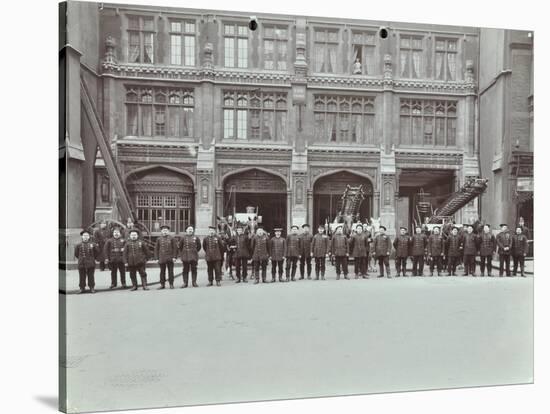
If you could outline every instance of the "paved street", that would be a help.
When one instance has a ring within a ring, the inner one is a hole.
[[[530,382],[533,377],[533,277],[521,278],[437,277],[336,281],[333,268],[329,266],[326,281],[298,281],[294,283],[238,284],[224,280],[222,288],[206,287],[205,268],[199,268],[199,288],[180,289],[181,276],[175,280],[177,289],[158,291],[155,284],[150,291],[102,291],[109,286],[108,272],[97,272],[98,294],[65,294],[67,310],[67,374],[70,411],[81,411],[152,407],[365,393]],[[78,285],[76,271],[67,274],[67,290],[74,293]],[[158,282],[158,269],[148,269],[151,281]]]

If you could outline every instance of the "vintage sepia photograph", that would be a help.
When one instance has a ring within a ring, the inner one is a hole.
[[[534,31],[357,19],[351,9],[348,18],[201,9],[72,1],[59,3],[59,410],[69,413],[152,408],[533,383],[534,184],[533,81]]]

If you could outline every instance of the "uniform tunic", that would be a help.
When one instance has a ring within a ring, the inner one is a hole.
[[[431,256],[439,256],[443,253],[444,249],[444,240],[442,235],[440,234],[437,235],[433,234],[428,238],[428,254]]]
[[[145,264],[149,253],[147,247],[143,241],[139,240],[128,240],[126,244],[125,249],[123,254],[124,258],[124,262],[128,264],[128,266],[133,267],[141,266]]]
[[[526,235],[522,234],[518,235],[517,234],[513,236],[512,237],[512,255],[515,256],[523,256],[527,254],[528,250],[528,240]]]
[[[409,236],[405,235],[400,235],[395,238],[393,245],[396,250],[396,257],[401,258],[407,258],[409,255],[409,251],[411,243],[411,240]]]
[[[462,256],[462,240],[460,236],[451,234],[447,239],[448,255],[450,257],[458,257]]]
[[[375,255],[376,257],[383,256],[388,256],[391,252],[391,242],[389,236],[385,234],[379,234],[375,237],[374,242]]]
[[[314,257],[325,257],[329,252],[329,237],[325,234],[317,234],[313,237],[311,247],[311,251]]]
[[[203,248],[205,251],[205,257],[206,261],[221,261],[223,256],[224,248],[224,244],[222,240],[219,236],[206,236],[203,241]]]
[[[313,235],[310,233],[304,233],[300,236],[301,240],[301,256],[304,257],[309,257],[311,253],[311,246],[313,238]]]
[[[331,242],[331,252],[333,256],[346,256],[348,253],[348,239],[345,235],[341,234],[335,234],[332,239]]]
[[[468,234],[470,233],[466,233],[463,237],[463,251],[464,255],[476,255],[478,247],[478,238],[474,233]]]
[[[112,237],[105,243],[104,250],[104,256],[107,261],[108,259],[110,263],[123,263],[124,259],[123,258],[123,254],[126,241],[122,237],[116,238]]]
[[[494,235],[490,233],[486,233],[484,232],[479,236],[480,244],[480,256],[492,256],[496,249],[496,239]]]
[[[301,253],[302,247],[301,239],[299,235],[298,235],[291,234],[287,236],[286,241],[286,245],[285,256],[288,257],[299,257]]]
[[[411,238],[411,255],[414,256],[423,256],[425,252],[427,243],[427,238],[425,234],[414,234]]]
[[[499,254],[510,255],[511,253],[512,242],[512,238],[509,231],[504,231],[506,232],[501,232],[497,235],[496,239],[498,247],[498,252]]]
[[[78,261],[78,269],[84,269],[95,268],[95,262],[99,255],[99,249],[97,244],[90,241],[86,242],[81,242],[75,246],[74,256]]]
[[[182,237],[180,241],[179,246],[180,255],[182,262],[189,262],[193,261],[198,262],[198,253],[201,248],[201,243],[199,237],[192,235],[187,234]]]
[[[236,248],[234,254],[234,258],[238,259],[242,259],[242,258],[246,259],[250,258],[250,238],[244,234],[234,236]]]
[[[364,233],[359,234],[354,234],[350,239],[349,244],[350,256],[355,257],[366,257],[369,251],[369,236]]]
[[[164,236],[160,236],[157,240],[155,246],[155,256],[159,261],[160,264],[164,264],[170,262],[177,257],[177,244],[175,239],[169,235]]]
[[[267,260],[269,256],[268,247],[268,239],[265,234],[261,236],[254,236],[252,240],[252,244],[251,248],[253,252],[252,255],[252,261],[258,261]]]
[[[272,261],[281,261],[284,259],[286,246],[286,240],[281,237],[272,237],[269,241],[269,252]]]

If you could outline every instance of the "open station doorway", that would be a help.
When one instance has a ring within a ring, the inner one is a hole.
[[[285,181],[277,175],[269,173],[263,170],[255,169],[252,169],[231,175],[224,180],[224,217],[232,216],[237,213],[245,213],[253,207],[261,221],[261,225],[272,235],[274,227],[282,227],[285,234],[287,229],[287,187]]]

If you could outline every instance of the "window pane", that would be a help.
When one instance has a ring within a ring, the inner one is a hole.
[[[185,22],[185,32],[190,33],[194,33],[195,31],[195,24],[191,22]]]
[[[234,138],[234,111],[229,109],[225,109],[227,110],[224,110],[224,138]]]
[[[155,106],[155,135],[162,136],[166,135],[165,134],[165,120],[166,122],[165,115],[165,107],[163,106]]]
[[[264,32],[264,36],[266,37],[270,37],[270,38],[274,37],[274,29],[271,27],[265,27]]]
[[[143,19],[143,30],[149,31],[153,31],[154,29],[153,19],[151,19],[147,18],[149,19]]]
[[[138,125],[138,120],[137,116],[138,112],[137,113],[138,109],[137,105],[129,104],[127,106],[127,135],[135,136],[139,134],[137,129]]]
[[[286,141],[286,135],[287,113],[284,111],[277,111],[276,114],[276,118],[277,118],[276,122],[276,127],[277,141]]]
[[[235,65],[235,48],[234,50],[235,43],[235,39],[231,38],[225,38],[224,41],[224,59],[225,67],[234,67]]]
[[[322,41],[320,42],[326,41],[326,35],[325,31],[316,31],[315,34],[315,40],[318,41]]]
[[[263,122],[262,135],[262,139],[272,140],[274,136],[274,113],[272,112],[264,111],[263,114]]]
[[[238,42],[238,67],[241,68],[247,68],[248,66],[248,40],[246,39],[240,39],[239,37]]]
[[[447,119],[447,145],[450,146],[455,146],[456,144],[456,119]]]
[[[408,145],[410,145],[411,141],[411,136],[410,132],[411,124],[410,126],[411,118],[407,116],[404,117],[401,117],[400,122],[400,140],[401,144]]]
[[[363,67],[363,73],[369,75],[374,75],[375,73],[375,62],[374,47],[366,46],[365,46],[365,57]]]
[[[250,114],[250,138],[253,139],[259,139],[260,137],[260,111],[258,110],[252,110]]]
[[[451,80],[455,80],[456,76],[456,54],[452,53],[448,53],[447,57],[448,59],[448,63],[447,67],[448,71],[448,79]]]
[[[237,113],[237,138],[240,139],[246,139],[247,137],[247,111],[245,110],[238,110]]]
[[[235,30],[235,26],[233,25],[225,25],[224,28],[224,33],[227,35],[233,35]]]
[[[365,126],[364,130],[365,132],[364,142],[367,144],[375,144],[377,143],[375,139],[375,116],[373,115],[366,115],[363,117]]]
[[[273,51],[274,44],[273,40],[265,40],[264,43],[264,63],[265,69],[274,69],[274,49]]]
[[[424,121],[424,145],[433,145],[433,118],[425,118]]]
[[[153,63],[154,61],[153,46],[153,34],[151,33],[144,33],[144,63]]]
[[[287,66],[287,42],[285,41],[279,41],[278,44],[278,65],[277,69],[280,70],[286,70]]]
[[[338,40],[338,32],[329,32],[328,35],[328,41],[333,42],[337,42]]]
[[[193,137],[193,125],[194,117],[193,119],[194,109],[192,108],[185,108],[183,109],[182,130],[182,136],[185,137]]]
[[[246,26],[238,26],[238,35],[241,36],[248,36],[248,27]]]
[[[443,118],[436,118],[435,123],[435,145],[442,146],[446,145],[445,144],[445,119]]]
[[[190,66],[194,66],[195,64],[195,37],[193,36],[185,36],[185,43],[184,47],[185,59],[185,65]]]
[[[353,116],[352,114],[351,135],[351,141],[355,143],[361,143],[362,141],[362,115],[358,115],[354,114]]]
[[[422,132],[422,118],[420,117],[413,117],[412,120],[413,125],[412,136],[412,144],[415,145],[421,145],[423,141]]]
[[[324,114],[322,113],[315,113],[315,123],[314,140],[320,142],[326,140],[325,128],[324,121]]]
[[[152,136],[152,107],[150,106],[141,106],[141,129],[141,134],[145,136]]]
[[[177,107],[170,107],[168,108],[169,114],[169,125],[168,136],[173,137],[180,137],[180,114],[181,108]]]
[[[181,32],[181,22],[171,22],[171,31],[174,32]]]
[[[334,142],[337,140],[336,123],[336,114],[332,113],[328,113],[326,116],[327,121],[325,125],[326,125],[327,131],[326,135],[329,141]]]
[[[178,65],[182,64],[181,63],[181,39],[180,35],[171,35],[171,64]]]
[[[139,33],[130,33],[129,44],[128,58],[129,62],[133,63],[141,61],[140,60],[140,38]]]

